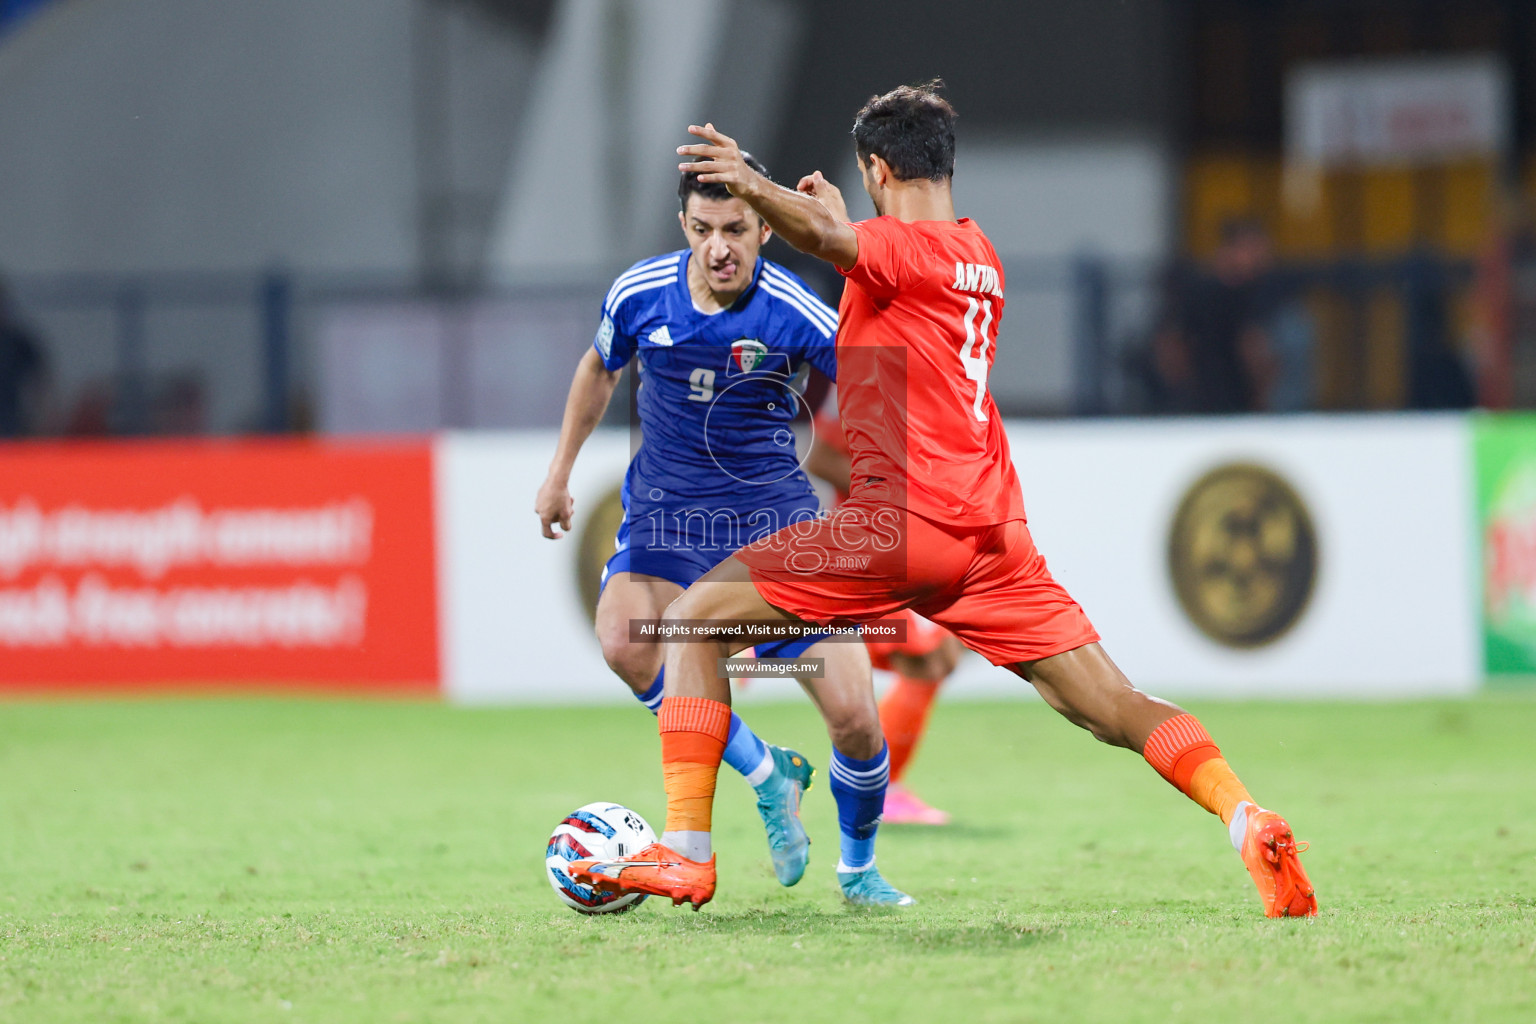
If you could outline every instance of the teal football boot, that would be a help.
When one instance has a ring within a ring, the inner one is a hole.
[[[862,870],[849,872],[838,871],[837,875],[844,897],[849,903],[857,906],[880,907],[904,907],[914,905],[916,901],[913,897],[891,886],[881,875],[875,866],[872,864]]]
[[[811,787],[815,770],[800,753],[770,744],[768,748],[774,762],[773,771],[763,783],[756,787],[758,811],[764,823],[775,874],[781,885],[792,886],[800,881],[807,867],[810,841],[799,815],[802,794]]]

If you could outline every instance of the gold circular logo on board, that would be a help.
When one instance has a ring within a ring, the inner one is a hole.
[[[621,485],[617,485],[601,497],[591,511],[582,521],[576,535],[576,568],[580,598],[589,619],[595,623],[595,612],[601,588],[601,576],[608,559],[614,554],[616,535],[624,519]]]
[[[1180,604],[1193,623],[1210,638],[1232,647],[1255,648],[1277,640],[1301,618],[1310,598],[1317,573],[1318,547],[1313,523],[1305,505],[1290,485],[1275,472],[1254,464],[1228,464],[1205,474],[1189,488],[1175,515],[1169,539],[1168,554],[1171,577]]]

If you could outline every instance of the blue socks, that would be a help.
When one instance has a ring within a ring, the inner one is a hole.
[[[654,715],[659,714],[659,709],[664,693],[664,667],[658,673],[650,687],[642,694],[636,694],[637,699]]]
[[[766,744],[733,712],[731,717],[727,743],[721,759],[744,776],[755,787],[761,784],[773,771],[773,761]]]
[[[838,872],[860,871],[873,864],[875,857],[875,838],[883,808],[885,794],[889,779],[889,748],[883,744],[881,750],[875,757],[865,760],[850,758],[834,748],[830,768],[830,787],[838,809],[840,832],[840,862],[837,867]]]
[[[762,783],[773,771],[773,761],[767,746],[733,711],[731,716],[728,737],[722,760],[745,777],[755,787]],[[663,666],[645,693],[636,695],[638,700],[654,714],[658,713],[663,696],[665,670]]]

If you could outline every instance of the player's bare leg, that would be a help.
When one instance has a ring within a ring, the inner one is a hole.
[[[743,622],[775,622],[790,625],[804,625],[801,621],[767,603],[757,591],[745,566],[734,557],[729,557],[702,576],[667,608],[663,617],[664,621],[705,621],[717,623],[724,627]],[[718,658],[728,657],[751,645],[751,640],[723,637],[664,644],[667,682],[666,697],[703,698],[730,703],[729,681],[718,674]]]
[[[825,672],[819,677],[804,675],[796,677],[823,717],[832,746],[850,757],[863,760],[878,756],[884,742],[872,688],[867,682],[871,672],[869,659],[862,643],[824,640],[807,649],[805,657],[823,659]]]
[[[1282,816],[1258,807],[1197,719],[1177,706],[1137,690],[1096,642],[1046,659],[1011,666],[1015,672],[1031,682],[1053,708],[1104,742],[1138,751],[1169,782],[1222,820],[1259,890],[1267,917],[1316,915],[1316,895],[1299,861],[1300,847]]]
[[[809,787],[815,770],[799,752],[764,743],[736,716],[732,716],[723,759],[752,784],[759,814],[763,821],[775,874],[780,883],[789,887],[799,882],[807,867],[809,839],[799,816],[800,795]],[[634,639],[629,626],[632,620],[657,620],[684,588],[661,577],[621,571],[607,579],[596,610],[596,629],[606,662],[649,710],[656,714],[663,698],[663,644]]]
[[[1181,708],[1137,690],[1097,642],[1037,661],[1012,666],[1013,670],[1034,685],[1048,704],[1075,724],[1089,731],[1100,741],[1141,752],[1149,736],[1164,722],[1183,713]]]
[[[598,601],[595,617],[596,631],[606,663],[642,700],[654,684],[663,664],[664,653],[661,643],[637,642],[631,639],[630,624],[632,620],[658,620],[669,604],[683,592],[682,587],[668,580],[639,573],[619,572],[609,578]]]

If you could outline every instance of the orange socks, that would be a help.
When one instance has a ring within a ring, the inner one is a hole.
[[[1188,714],[1179,714],[1158,726],[1147,740],[1143,753],[1145,758],[1159,774],[1201,806],[1220,817],[1224,824],[1229,824],[1238,805],[1252,799],[1241,782],[1222,757],[1217,746],[1196,718]]]
[[[879,703],[879,719],[889,747],[890,765],[890,780],[893,784],[899,780],[925,730],[926,722],[939,688],[938,683],[898,676]]]
[[[662,700],[658,714],[667,805],[666,833],[689,832],[708,833],[711,827],[712,807],[718,770],[729,733],[731,710],[729,705],[704,698],[688,697],[667,697]]]

